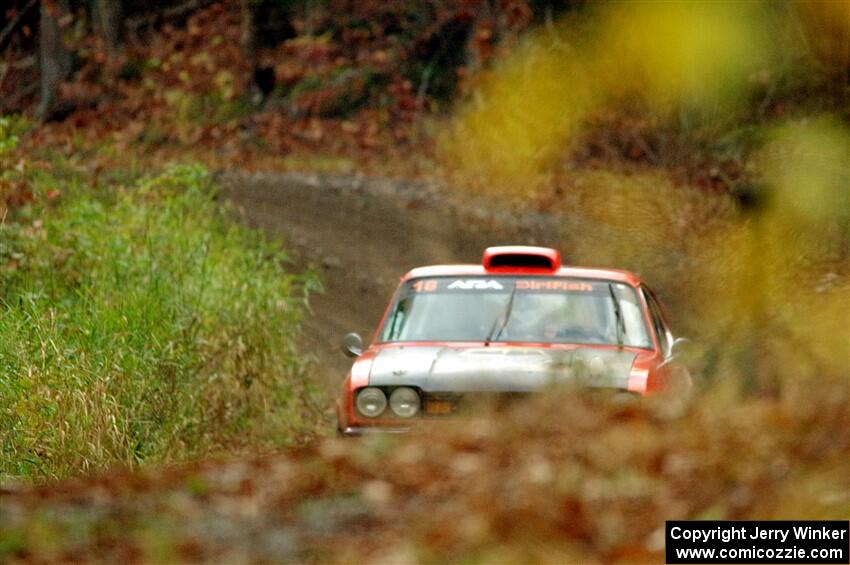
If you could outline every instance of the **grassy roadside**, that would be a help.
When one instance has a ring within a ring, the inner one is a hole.
[[[175,461],[251,446],[252,451],[290,444],[313,434],[322,415],[294,343],[309,291],[318,283],[312,276],[291,273],[281,247],[248,228],[231,223],[214,201],[215,191],[203,167],[175,167],[155,176],[127,178],[100,186],[67,171],[67,163],[55,163],[47,170],[34,168],[26,175],[12,171],[7,151],[4,176],[6,186],[24,182],[33,198],[3,222],[0,232],[0,478],[56,479],[112,466]]]

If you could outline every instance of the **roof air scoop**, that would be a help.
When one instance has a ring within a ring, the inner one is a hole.
[[[558,270],[561,265],[560,251],[551,248],[528,246],[501,246],[485,248],[482,261],[485,270],[494,272],[519,270],[526,271],[538,271],[553,272]]]

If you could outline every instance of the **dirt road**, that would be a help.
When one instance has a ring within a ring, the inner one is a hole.
[[[249,223],[284,237],[286,247],[294,252],[299,266],[315,265],[321,272],[326,291],[312,299],[312,314],[305,323],[305,347],[318,357],[317,374],[329,387],[341,382],[350,363],[339,351],[339,340],[346,332],[357,331],[367,340],[372,336],[399,277],[410,268],[424,264],[480,261],[481,250],[488,245],[504,243],[542,243],[556,245],[558,241],[544,241],[544,234],[559,232],[545,227],[554,219],[535,215],[512,216],[505,210],[492,209],[481,202],[451,200],[435,185],[422,182],[394,181],[358,177],[287,173],[228,173],[219,175],[226,198],[235,204],[240,215]]]

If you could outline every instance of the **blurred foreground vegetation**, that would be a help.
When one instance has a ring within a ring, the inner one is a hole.
[[[69,162],[59,158],[41,170],[34,167],[27,174],[33,194],[0,227],[0,482],[18,478],[41,480],[78,475],[109,467],[180,461],[222,451],[259,450],[295,443],[313,434],[321,418],[318,392],[305,377],[305,365],[293,344],[314,278],[290,273],[285,254],[252,230],[231,223],[213,200],[215,192],[203,168],[179,167],[149,178],[115,172],[95,186]],[[10,169],[5,179],[22,177]]]
[[[439,137],[439,154],[454,180],[482,194],[564,215],[563,231],[551,237],[561,242],[569,261],[581,264],[617,266],[640,272],[659,289],[672,314],[674,328],[698,342],[693,358],[704,385],[721,383],[739,394],[783,395],[783,390],[816,385],[825,373],[843,376],[842,395],[850,374],[850,284],[850,88],[846,79],[850,66],[850,4],[842,2],[769,3],[765,2],[602,3],[535,31],[484,74],[479,90],[461,105]]]
[[[788,403],[751,399],[733,404],[722,398],[705,398],[682,417],[670,419],[651,405],[609,405],[575,391],[553,391],[493,417],[431,429],[430,433],[351,440],[328,439],[276,456],[201,463],[186,467],[131,475],[114,473],[92,481],[66,483],[28,493],[0,495],[0,558],[38,561],[431,563],[436,562],[521,563],[663,562],[664,522],[669,519],[846,519],[848,510],[847,469],[849,448],[847,398],[839,396],[844,376],[824,374],[818,387],[810,387]]]

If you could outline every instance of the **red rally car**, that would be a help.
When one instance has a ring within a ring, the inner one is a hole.
[[[679,396],[690,390],[691,381],[686,369],[674,359],[679,339],[674,339],[655,294],[636,275],[626,271],[562,266],[559,251],[543,247],[509,246],[486,248],[481,265],[430,266],[413,269],[404,276],[369,347],[364,350],[360,336],[348,333],[343,342],[343,350],[356,359],[346,379],[336,407],[339,433],[346,435],[408,429],[415,423],[462,413],[465,399],[478,395],[519,396],[556,382],[569,382],[626,395],[645,395],[673,391]]]

